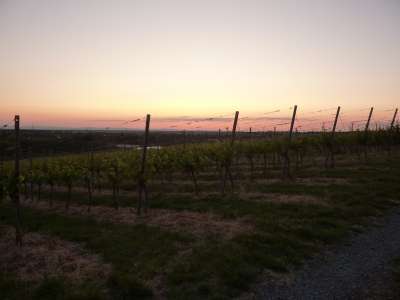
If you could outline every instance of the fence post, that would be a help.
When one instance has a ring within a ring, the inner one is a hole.
[[[283,155],[282,155],[284,160],[283,169],[283,176],[289,178],[291,177],[290,172],[290,162],[289,151],[290,145],[292,138],[295,121],[297,110],[297,105],[295,105],[294,108],[292,116],[290,128],[288,138],[287,144],[284,149]]]
[[[337,123],[341,107],[339,106],[338,105],[337,111],[336,113],[334,122],[331,135],[332,135],[332,139],[334,136],[336,131]]]
[[[89,144],[89,169],[87,181],[87,185],[89,200],[89,204],[87,208],[87,211],[90,212],[91,208],[91,207],[93,204],[93,194],[92,196],[93,191],[94,171],[94,160],[93,145]]]
[[[0,128],[1,135],[0,148],[0,177],[3,177],[4,175],[4,158],[5,154],[4,152],[5,144],[3,144],[5,140],[5,136],[4,129],[6,126],[5,124],[4,126]],[[5,195],[5,189],[3,183],[0,186],[0,202],[4,199]]]
[[[223,181],[222,193],[225,194],[226,181],[229,176],[229,181],[230,179],[232,193],[233,193],[234,187],[233,177],[231,171],[231,166],[233,158],[233,147],[235,141],[237,124],[239,115],[239,111],[236,111],[235,114],[234,123],[233,123],[231,139],[230,144],[230,149],[232,152],[229,154],[232,155],[226,159],[225,164],[225,172],[224,176]]]
[[[392,119],[391,124],[391,125],[390,129],[393,130],[394,126],[394,125],[398,111],[398,107],[397,109],[396,107],[395,112]]]
[[[334,138],[336,130],[338,118],[339,116],[341,107],[339,106],[338,106],[334,121],[331,134],[330,149],[330,163],[329,167],[334,168],[335,166],[334,148]]]
[[[14,190],[12,194],[13,196],[13,200],[15,207],[16,218],[15,222],[16,238],[16,244],[20,247],[22,246],[22,242],[21,219],[20,196],[19,186],[20,172],[20,116],[16,115],[14,120],[15,122],[15,148],[14,181]]]
[[[186,147],[186,130],[184,130],[183,133],[183,148],[185,151]]]
[[[293,131],[294,126],[295,122],[296,115],[297,111],[297,105],[294,106],[294,107],[291,123],[289,134],[289,143],[291,142]]]
[[[28,143],[29,143],[28,148],[29,170],[29,177],[30,175],[29,182],[29,196],[31,201],[33,202],[34,200],[34,192],[33,175],[33,167],[32,148],[32,138],[33,137],[29,136]]]
[[[371,119],[373,112],[374,107],[371,107],[368,118],[365,128],[365,134],[364,143],[365,141],[364,150],[364,156],[366,161],[367,161],[367,157],[368,151],[367,146],[368,148],[368,132]]]
[[[365,128],[365,132],[367,132],[369,128],[370,122],[372,115],[374,107],[371,107],[368,118]]]
[[[235,140],[236,134],[237,123],[238,121],[239,111],[236,111],[235,116],[234,122],[232,130],[231,145],[233,145]]]
[[[141,216],[141,211],[143,205],[144,207],[145,212],[147,212],[148,201],[147,196],[148,196],[145,176],[145,169],[147,153],[148,140],[150,121],[150,114],[147,114],[146,119],[145,131],[143,148],[142,150],[141,167],[139,175],[139,198],[137,210],[137,214]],[[144,194],[144,199],[145,201],[143,203],[143,192]]]

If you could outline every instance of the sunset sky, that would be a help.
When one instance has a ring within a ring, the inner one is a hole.
[[[295,103],[299,106],[299,128],[320,127],[322,121],[330,121],[337,105],[344,107],[339,126],[346,129],[352,121],[365,120],[369,107],[375,106],[374,121],[387,121],[392,117],[394,108],[400,104],[400,0],[311,0],[307,1],[227,0],[145,0],[115,1],[0,0],[0,121],[7,124],[15,114],[21,114],[23,126],[88,127],[142,127],[142,120],[128,123],[150,113],[154,119],[153,128],[193,129],[225,128],[231,125],[230,117],[239,109],[241,128],[270,129],[286,122]]]

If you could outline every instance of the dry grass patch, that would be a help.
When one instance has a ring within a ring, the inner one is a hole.
[[[345,178],[322,177],[314,177],[304,178],[298,177],[300,178],[295,178],[294,182],[299,184],[303,184],[307,186],[317,185],[320,186],[328,185],[333,184],[350,184],[349,180]],[[272,184],[285,182],[285,180],[278,178],[271,178],[267,179],[257,179],[256,182],[260,184]]]
[[[60,238],[37,233],[25,233],[23,241],[23,247],[20,248],[15,245],[15,232],[13,228],[9,226],[0,226],[0,273],[5,274],[13,274],[20,280],[26,282],[38,283],[47,278],[63,278],[69,282],[78,284],[86,280],[91,280],[95,279],[98,282],[105,282],[111,272],[111,265],[105,264],[99,256],[89,253],[82,248],[79,244],[59,239]]]
[[[86,206],[78,205],[71,205],[67,212],[62,203],[54,203],[53,208],[50,208],[47,203],[43,202],[35,203],[24,201],[23,205],[44,211],[53,211],[63,215],[76,216],[80,217],[84,216],[93,218],[98,221],[105,222],[128,224],[134,225],[143,223],[150,225],[161,227],[161,228],[177,232],[185,232],[200,237],[208,235],[218,235],[225,239],[230,239],[235,236],[244,233],[252,231],[254,228],[250,221],[243,218],[232,220],[224,219],[212,213],[203,213],[187,211],[176,211],[164,209],[150,209],[148,213],[141,216],[137,216],[134,209],[127,207],[122,207],[117,210],[111,207],[97,205],[92,207],[89,212]]]
[[[310,178],[297,178],[296,181],[298,183],[308,185],[317,185],[321,186],[333,184],[344,185],[350,184],[350,182],[348,179],[344,178],[321,177],[320,177],[314,177]]]
[[[327,202],[320,198],[314,196],[308,195],[296,195],[290,194],[270,193],[246,193],[248,194],[241,195],[241,199],[259,202],[263,202],[284,203],[295,203],[312,204],[327,205]]]

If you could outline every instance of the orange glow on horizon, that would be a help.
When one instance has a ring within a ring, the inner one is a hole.
[[[320,128],[322,123],[329,123],[332,117],[329,113],[322,120],[310,121],[313,112],[342,105],[344,114],[338,126],[348,127],[350,121],[364,118],[362,108],[377,107],[376,122],[390,120],[390,111],[380,116],[377,111],[391,109],[400,106],[400,34],[400,6],[392,1],[376,2],[361,6],[353,1],[342,3],[319,1],[305,1],[300,5],[295,2],[251,0],[247,3],[240,1],[176,1],[117,1],[113,3],[90,1],[61,2],[56,5],[50,0],[28,2],[10,1],[0,4],[0,35],[2,39],[0,50],[0,119],[3,123],[19,113],[25,126],[41,127],[120,128],[125,122],[151,114],[154,119],[151,127],[179,130],[223,129],[230,126],[229,122],[205,121],[200,124],[188,124],[183,121],[166,122],[160,119],[187,116],[194,118],[214,118],[219,115],[232,115],[236,110],[253,120],[240,120],[239,127],[260,130],[283,126],[273,120],[260,120],[264,112],[280,109],[282,118],[291,117],[289,107],[299,104],[299,129]],[[141,128],[138,123],[128,123],[129,128]]]

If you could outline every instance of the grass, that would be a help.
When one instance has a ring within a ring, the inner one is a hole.
[[[63,239],[83,243],[87,249],[102,255],[106,262],[110,262],[114,266],[115,274],[110,283],[117,290],[127,286],[126,281],[129,281],[129,287],[136,287],[128,292],[132,295],[151,297],[151,291],[143,282],[152,278],[168,264],[169,260],[178,253],[180,244],[187,243],[191,240],[187,237],[172,233],[163,231],[158,228],[144,225],[130,226],[105,223],[98,223],[90,219],[64,217],[59,215],[42,213],[25,207],[23,213],[23,221],[24,230],[40,232],[58,236]],[[14,212],[11,207],[2,205],[0,214],[2,222],[7,224],[13,222]]]
[[[82,243],[91,251],[102,255],[106,261],[113,265],[114,273],[108,281],[109,296],[113,299],[130,299],[152,297],[152,292],[146,282],[160,275],[166,288],[165,294],[171,299],[229,299],[249,290],[265,268],[282,273],[301,266],[304,261],[320,250],[323,245],[339,241],[352,231],[358,231],[369,223],[369,218],[383,215],[386,210],[399,203],[400,160],[372,162],[352,168],[329,170],[320,170],[312,176],[342,178],[348,180],[348,184],[306,185],[294,182],[276,182],[262,185],[255,183],[255,189],[264,192],[315,196],[323,199],[323,203],[281,203],[243,200],[240,195],[222,197],[216,194],[202,197],[192,197],[175,195],[157,196],[151,199],[151,206],[155,208],[164,208],[174,210],[187,210],[199,212],[212,212],[224,218],[234,219],[245,216],[255,224],[254,232],[243,233],[229,240],[208,236],[199,239],[187,234],[173,233],[157,227],[143,225],[131,225],[99,223],[87,218],[68,217],[24,208],[23,221],[25,230],[44,232],[69,240]],[[2,204],[0,214],[2,223],[11,224],[14,216],[11,207]],[[96,203],[104,205],[112,205],[111,197],[102,196],[95,199]],[[81,204],[85,203],[84,195],[76,195],[74,201]],[[10,285],[4,289],[10,291]]]
[[[11,275],[0,274],[0,299],[5,300],[19,300],[23,299],[42,300],[106,300],[106,295],[102,292],[101,287],[97,286],[95,282],[88,282],[82,283],[77,286],[72,286],[65,282],[64,278],[54,278],[44,279],[40,284],[36,285],[29,283],[20,281]]]
[[[392,273],[394,281],[393,282],[393,287],[392,294],[395,296],[400,297],[400,256],[397,257],[397,258],[392,261]]]

